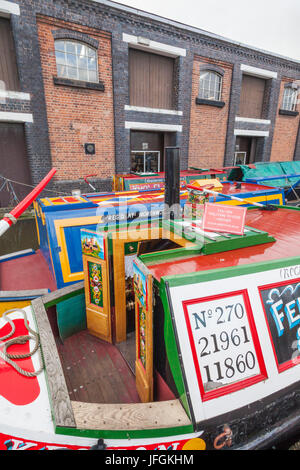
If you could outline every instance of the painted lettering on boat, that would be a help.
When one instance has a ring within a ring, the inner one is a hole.
[[[137,445],[133,446],[122,444],[119,440],[119,445],[113,446],[107,446],[106,450],[145,450],[164,451],[187,450],[205,450],[206,446],[205,441],[199,438],[191,438],[181,440],[167,441],[163,443],[159,443],[155,442],[142,445]],[[11,450],[15,451],[20,450],[53,450],[60,449],[83,450],[88,450],[92,446],[82,446],[67,444],[66,445],[62,444],[49,443],[33,441],[28,441],[25,439],[19,438],[4,434],[0,434],[0,451],[5,450]],[[114,461],[113,463],[118,463]]]
[[[285,282],[271,285],[260,288],[260,292],[263,304],[275,355],[279,372],[299,363],[300,359],[300,279],[293,282]]]
[[[298,266],[295,266],[283,268],[280,271],[280,275],[281,279],[291,279],[300,276],[300,265],[296,265]]]

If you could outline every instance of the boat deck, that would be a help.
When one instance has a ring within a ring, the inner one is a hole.
[[[275,242],[208,255],[202,255],[181,259],[173,260],[164,263],[162,262],[147,266],[155,278],[159,280],[164,276],[181,275],[196,272],[244,265],[288,258],[300,256],[300,234],[299,230],[300,216],[300,211],[286,208],[275,211],[266,211],[257,209],[249,210],[247,214],[246,221],[247,226],[267,232],[277,240]]]
[[[56,343],[63,369],[70,398],[73,401],[92,403],[109,403],[113,404],[122,403],[126,404],[135,403],[140,403],[135,384],[135,377],[118,349],[113,345],[106,343],[90,334],[88,330],[84,330],[68,338],[62,343],[60,339],[56,337]]]

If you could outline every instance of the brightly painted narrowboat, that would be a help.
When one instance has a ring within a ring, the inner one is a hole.
[[[242,232],[229,228],[212,231],[197,219],[161,219],[150,224],[141,218],[135,226],[125,224],[80,228],[80,246],[78,255],[82,260],[84,280],[32,300],[29,306],[4,315],[0,320],[0,336],[2,343],[0,377],[0,449],[90,449],[223,450],[268,448],[299,429],[300,313],[300,210],[286,206],[273,206],[271,211],[260,208],[235,208],[244,212]],[[16,338],[27,333],[33,339],[29,343],[17,343]],[[232,210],[234,206],[210,204],[215,207]],[[237,212],[233,211],[232,228]]]

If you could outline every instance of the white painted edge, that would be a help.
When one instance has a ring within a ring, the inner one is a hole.
[[[0,0],[0,14],[2,13],[7,14],[11,14],[20,15],[20,8],[18,4],[4,0]]]
[[[262,69],[247,65],[243,64],[241,64],[241,71],[248,74],[259,77],[264,78],[277,78],[278,74],[279,73],[270,70]]]
[[[186,49],[181,48],[158,42],[146,38],[142,38],[124,33],[123,34],[123,41],[137,48],[142,50],[160,53],[168,56],[175,57],[181,56],[186,57]]]
[[[263,131],[251,130],[247,130],[235,129],[234,131],[234,135],[239,136],[246,136],[263,137],[269,137],[269,131]]]
[[[0,238],[10,227],[9,223],[4,220],[0,220]]]
[[[19,92],[14,91],[0,90],[0,100],[4,98],[5,100],[6,98],[11,99],[24,100],[29,101],[30,99],[30,95],[29,93]]]
[[[173,132],[182,132],[182,126],[180,125],[158,124],[154,123],[138,122],[125,121],[125,127],[126,129],[139,130],[152,130],[156,131]]]
[[[263,124],[270,125],[271,123],[271,121],[269,120],[257,119],[253,118],[237,117],[235,119],[236,122],[243,122],[259,124]]]
[[[33,115],[29,113],[23,113],[5,112],[0,112],[0,122],[18,122],[23,123],[27,122],[32,123],[33,121]]]
[[[164,109],[154,108],[145,107],[141,107],[135,106],[125,105],[124,108],[126,111],[130,111],[143,112],[150,113],[165,114],[182,116],[183,114],[183,112],[181,111]]]

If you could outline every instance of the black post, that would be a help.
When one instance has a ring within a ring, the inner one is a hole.
[[[177,147],[166,147],[165,150],[165,212],[165,218],[171,219],[173,220],[181,217],[180,204],[180,149]]]

